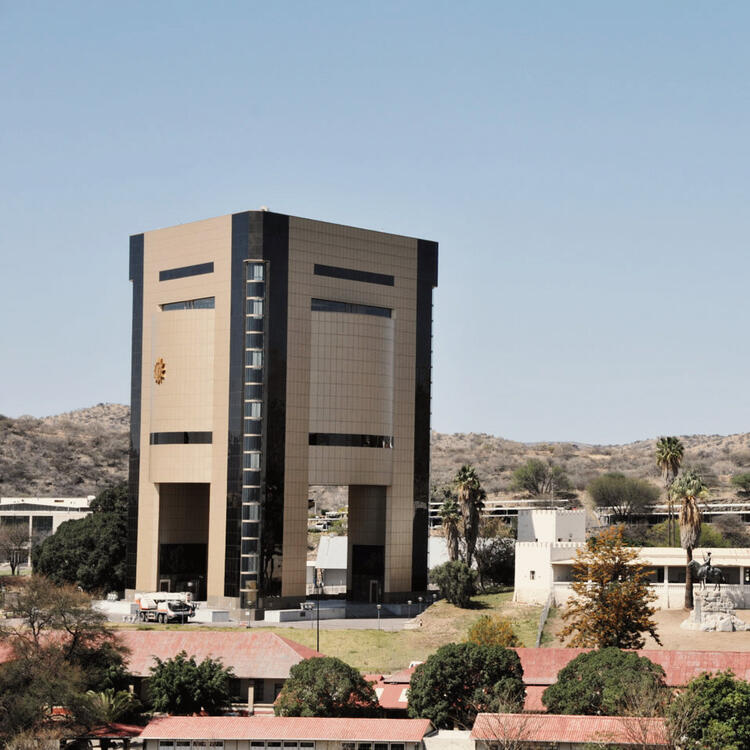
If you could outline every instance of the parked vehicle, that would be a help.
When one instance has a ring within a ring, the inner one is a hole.
[[[167,623],[174,622],[185,623],[195,615],[195,606],[192,602],[190,593],[157,592],[153,593],[136,594],[135,601],[138,608],[138,620],[145,622],[154,622]]]

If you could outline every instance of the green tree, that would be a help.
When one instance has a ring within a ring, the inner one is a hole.
[[[679,471],[684,455],[684,447],[681,441],[675,436],[659,437],[656,444],[656,463],[661,472],[663,477],[668,506],[668,546],[672,546],[672,540],[675,536],[673,532],[674,515],[672,495],[670,489]]]
[[[473,465],[463,465],[458,471],[454,479],[454,483],[463,521],[465,548],[465,561],[467,565],[471,566],[477,538],[479,534],[480,516],[486,497],[486,493],[483,489]]]
[[[561,669],[556,682],[544,691],[542,701],[549,712],[554,714],[623,716],[630,714],[634,697],[645,694],[656,698],[655,705],[657,715],[663,714],[670,694],[664,680],[665,674],[663,669],[646,658],[612,647],[582,653]]]
[[[12,648],[12,658],[0,666],[0,737],[5,739],[26,732],[32,735],[42,732],[44,724],[49,720],[52,706],[64,706],[68,711],[56,724],[61,730],[90,725],[98,718],[86,691],[102,690],[122,684],[125,678],[123,661],[124,649],[118,645],[102,614],[91,607],[90,597],[72,587],[58,587],[42,577],[34,575],[15,591],[6,594],[5,609],[9,619],[0,632],[0,636]]]
[[[45,575],[57,584],[74,584],[89,592],[123,591],[125,586],[125,557],[127,537],[127,485],[123,483],[102,491],[92,503],[92,513],[82,519],[64,522],[53,535],[48,537],[32,550],[32,561],[35,572]]]
[[[221,661],[208,658],[197,665],[194,655],[188,658],[186,652],[182,651],[172,658],[163,661],[156,656],[156,664],[152,667],[148,687],[153,710],[178,715],[189,715],[203,711],[211,715],[220,714],[231,705],[231,695],[230,684],[234,675],[231,667],[224,667]]]
[[[467,608],[472,597],[476,592],[476,582],[477,574],[462,561],[452,561],[433,568],[430,572],[430,580],[438,586],[441,596],[451,603],[461,608]]]
[[[514,533],[512,528],[498,519],[485,517],[481,520],[479,536],[475,550],[475,557],[480,587],[484,590],[487,585],[513,584],[515,563],[515,546]]]
[[[731,484],[737,488],[737,496],[742,499],[750,499],[750,472],[746,472],[731,476]]]
[[[646,565],[638,561],[639,553],[624,545],[622,527],[608,527],[598,535],[588,539],[585,547],[578,549],[573,569],[574,582],[570,585],[574,593],[562,616],[567,623],[558,636],[562,641],[571,636],[569,645],[577,647],[612,647],[634,649],[643,648],[645,642],[642,633],[647,632],[660,644],[653,617],[654,609],[651,604],[657,596],[649,589],[648,581],[649,571]]]
[[[113,687],[99,692],[91,690],[86,693],[93,711],[101,723],[112,723],[137,714],[141,706],[136,697],[128,690],[115,691]]]
[[[680,539],[682,548],[686,550],[686,582],[684,606],[688,609],[693,609],[693,590],[692,569],[690,565],[693,550],[696,545],[701,533],[702,517],[698,503],[708,497],[708,491],[700,475],[692,469],[681,475],[671,486],[670,491],[673,499],[680,503],[678,519],[680,528]]]
[[[332,657],[317,657],[301,661],[292,667],[288,678],[274,705],[275,715],[280,716],[340,717],[360,717],[377,716],[379,712],[379,703],[371,683],[366,682],[359,672],[338,658]]]
[[[678,739],[679,746],[687,750],[748,750],[750,746],[750,684],[743,680],[735,679],[731,672],[720,672],[713,675],[703,674],[691,681],[681,693],[675,697],[668,709],[667,715],[672,735]]]
[[[525,694],[522,669],[519,657],[514,651],[498,646],[484,646],[473,643],[443,645],[423,663],[416,668],[412,677],[408,694],[409,716],[430,719],[436,728],[471,728],[478,713],[496,711],[501,708],[509,712],[521,710]]]
[[[444,488],[443,493],[444,499],[439,511],[445,536],[449,560],[454,561],[458,559],[459,553],[460,529],[461,515],[459,507],[453,494],[449,489]]]
[[[714,517],[712,525],[716,531],[720,534],[726,542],[726,546],[738,548],[745,547],[750,547],[750,536],[746,529],[745,523],[739,514],[722,514]],[[703,540],[703,534],[698,545],[703,547],[716,546],[723,546],[725,545],[709,544]]]
[[[531,458],[512,472],[511,490],[527,493],[533,497],[549,496],[554,498],[555,494],[563,498],[571,496],[571,485],[566,473],[563,468],[550,462],[546,463],[538,459]]]
[[[702,524],[698,541],[696,546],[706,548],[723,548],[735,546],[748,546],[743,544],[733,544],[732,539],[725,536],[718,522],[713,524]],[[665,520],[648,528],[643,541],[643,546],[658,547],[677,546],[676,540],[672,545],[668,545],[668,534],[667,521]],[[733,530],[736,539],[742,539],[746,537],[741,520],[740,527]]]
[[[7,518],[0,523],[0,559],[9,563],[11,570],[11,575],[15,576],[19,566],[27,561],[29,554],[30,539],[28,521],[20,523],[15,519]]]
[[[620,473],[607,473],[596,478],[588,485],[587,490],[596,508],[607,508],[612,510],[613,521],[631,523],[634,517],[646,515],[659,499],[659,489],[645,480],[627,477]]]
[[[467,642],[473,643],[484,646],[500,646],[508,648],[517,647],[522,645],[515,633],[511,624],[507,619],[482,614],[469,628],[467,634]]]

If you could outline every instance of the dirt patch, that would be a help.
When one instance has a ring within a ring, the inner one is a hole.
[[[708,632],[685,630],[680,627],[681,623],[689,617],[688,610],[657,610],[654,618],[657,624],[657,631],[662,642],[661,646],[650,636],[646,637],[645,649],[720,651],[750,651],[750,631],[740,632]],[[543,642],[543,647],[558,648],[564,644],[557,637],[564,624],[558,610],[553,618],[548,619],[544,634],[551,636]],[[750,623],[750,610],[737,610],[735,614],[741,620]]]

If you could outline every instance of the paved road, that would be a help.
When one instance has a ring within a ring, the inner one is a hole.
[[[328,619],[320,621],[320,630],[359,629],[378,629],[378,618],[351,618],[349,619]],[[251,622],[250,627],[285,627],[297,629],[316,630],[316,620],[308,621],[277,622],[259,621]],[[384,631],[397,631],[402,630],[404,626],[409,620],[405,618],[380,618],[380,629]]]

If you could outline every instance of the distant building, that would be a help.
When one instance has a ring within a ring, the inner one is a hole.
[[[437,281],[437,242],[299,218],[260,209],[133,235],[130,240],[130,278],[133,283],[131,428],[128,589],[191,590],[215,607],[274,609],[297,605],[307,595],[306,546],[309,487],[314,484],[348,487],[347,597],[360,601],[403,601],[426,589],[429,482],[432,300]]]
[[[95,496],[91,495],[83,498],[60,498],[56,497],[38,498],[0,498],[0,525],[20,524],[27,527],[29,542],[37,542],[57,531],[60,524],[68,520],[82,519],[90,513],[90,505]]]
[[[118,640],[130,650],[125,664],[128,674],[133,678],[138,694],[143,695],[157,657],[163,660],[173,658],[182,650],[200,662],[207,658],[220,659],[224,665],[233,667],[234,677],[230,686],[235,702],[246,704],[250,713],[258,711],[272,712],[272,705],[289,676],[290,669],[304,659],[322,656],[319,652],[274,633],[241,629],[229,631],[180,630],[168,631],[146,630],[126,630],[118,633]]]
[[[171,748],[200,747],[223,748],[227,750],[296,750],[385,750],[424,750],[424,737],[434,731],[428,719],[384,719],[297,717],[170,717],[154,718],[141,732],[140,739],[144,744],[144,750],[164,750]]]
[[[586,531],[586,512],[582,510],[519,510],[518,533],[515,549],[514,601],[529,603],[545,603],[551,594],[556,605],[564,604],[572,593],[573,567],[578,549],[585,547]],[[657,596],[655,604],[660,608],[682,608],[684,604],[685,572],[685,552],[680,548],[645,547],[637,549],[641,560],[651,567],[650,585]],[[721,568],[727,583],[721,590],[732,598],[738,608],[750,607],[750,548],[721,548],[712,550],[714,564]],[[694,558],[700,561],[709,550],[696,547],[693,551]]]
[[[674,747],[670,741],[665,718],[648,718],[576,715],[577,716],[513,714],[478,714],[470,736],[476,743],[476,750],[494,750],[498,748],[507,747],[547,750],[554,748],[561,750],[587,750],[593,746],[627,748],[627,747],[656,749]]]

